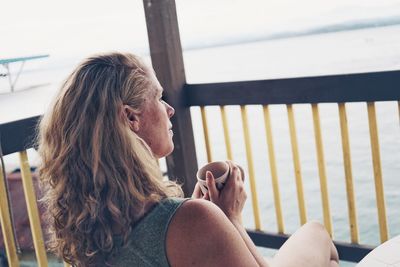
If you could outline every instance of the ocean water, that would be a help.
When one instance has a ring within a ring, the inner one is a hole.
[[[193,83],[294,77],[390,70],[400,69],[400,26],[391,26],[295,37],[291,38],[225,45],[184,51],[184,59],[187,81]],[[361,102],[346,105],[348,118],[354,182],[360,238],[360,244],[379,245],[379,232],[374,189],[374,182],[366,104]],[[32,62],[18,81],[16,92],[8,95],[8,82],[4,79],[0,79],[0,115],[1,122],[13,120],[44,112],[61,82],[77,63],[80,58],[69,58],[65,59],[51,58],[46,61]],[[398,102],[376,102],[385,197],[390,237],[400,234],[400,178],[400,132]],[[336,104],[320,104],[320,114],[329,190],[329,197],[335,240],[350,241],[346,196],[338,111]],[[285,105],[272,105],[270,109],[281,198],[286,233],[293,233],[300,225],[286,109]],[[309,105],[294,105],[307,214],[308,220],[317,220],[322,222],[322,210],[311,109]],[[258,198],[260,209],[262,229],[276,232],[277,228],[262,111],[262,106],[248,106],[248,112]],[[248,170],[245,151],[240,110],[238,106],[228,106],[228,119],[231,141],[233,145],[233,160]],[[221,120],[218,107],[206,107],[208,119],[213,160],[225,160],[226,158]],[[199,108],[192,106],[191,111],[199,167],[206,162],[205,145]],[[245,208],[243,217],[246,227],[254,228],[249,185],[248,181],[246,184],[249,195]],[[17,167],[17,155],[10,155],[5,158],[7,171]],[[37,160],[35,152],[29,151],[34,165]],[[263,250],[266,256],[274,252]],[[145,60],[150,61],[148,56],[144,54]]]

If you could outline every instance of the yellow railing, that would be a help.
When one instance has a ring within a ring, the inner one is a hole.
[[[227,119],[225,106],[220,106],[221,115],[223,126],[224,136],[226,151],[228,160],[232,160],[233,158],[232,154],[232,150],[229,132],[228,121]],[[203,109],[205,108],[203,107],[202,107]]]
[[[349,220],[350,224],[351,242],[354,243],[359,243],[359,237],[357,220],[356,211],[356,206],[354,190],[354,184],[353,180],[351,158],[349,137],[347,119],[346,108],[344,103],[339,103],[338,105],[339,113],[342,142],[343,158],[345,174],[346,185],[347,199]]]
[[[255,175],[253,159],[253,155],[252,151],[250,134],[249,129],[248,119],[246,106],[240,106],[242,120],[243,130],[245,141],[246,155],[248,167],[249,177],[251,189],[252,203],[254,217],[255,227],[256,230],[261,230],[261,224],[259,208],[258,196],[257,196]]]
[[[39,267],[44,267],[48,266],[48,261],[43,236],[40,217],[37,203],[38,197],[36,193],[26,150],[18,152],[19,156],[22,182],[25,199],[32,236],[36,258]],[[7,257],[10,266],[15,267],[20,266],[17,250],[12,222],[10,203],[7,197],[8,193],[6,189],[5,171],[2,160],[0,167],[0,217],[4,241],[6,249]],[[64,267],[69,267],[68,263],[64,263]]]
[[[327,178],[325,166],[324,152],[323,147],[322,136],[321,132],[320,119],[318,105],[316,104],[312,104],[312,109],[313,121],[315,137],[316,149],[317,153],[318,169],[320,181],[320,187],[322,199],[324,224],[328,232],[329,232],[332,237],[333,235],[332,221],[329,202]]]
[[[278,227],[278,233],[284,233],[284,225],[281,205],[281,201],[279,187],[276,164],[273,139],[272,134],[272,129],[270,119],[269,107],[266,104],[263,108],[265,124],[266,136],[268,148],[268,152],[270,167],[272,182],[272,186],[274,195],[274,199],[276,215]]]
[[[388,238],[388,229],[387,224],[386,209],[385,205],[383,184],[382,177],[381,163],[380,154],[379,144],[377,123],[376,119],[375,104],[374,102],[368,102],[367,104],[370,135],[372,154],[373,164],[375,183],[375,190],[377,202],[379,223],[380,235],[381,242],[385,242]]]
[[[345,103],[337,103],[342,149],[349,222],[351,244],[359,244],[359,228],[357,220],[356,201],[352,169],[348,123]],[[377,122],[375,106],[374,102],[367,102],[367,107],[372,159],[373,163],[374,180],[379,222],[380,241],[384,242],[389,238],[388,223],[386,212]],[[28,212],[37,261],[39,266],[47,266],[47,260],[37,204],[37,198],[26,151],[19,151],[19,155],[23,186]],[[277,233],[285,234],[285,226],[282,208],[279,179],[270,110],[270,105],[261,105],[264,121],[265,137],[269,162],[272,185],[273,198],[277,223]],[[311,104],[312,117],[317,157],[317,166],[320,179],[323,213],[323,221],[329,232],[333,236],[332,218],[330,214],[328,189],[324,155],[322,131],[318,104]],[[18,254],[16,246],[9,202],[7,195],[4,166],[1,164],[0,179],[0,217],[4,241],[9,262],[11,266],[19,266]],[[292,154],[300,224],[304,224],[307,220],[307,216],[300,161],[300,155],[298,146],[294,108],[290,103],[286,107]],[[248,171],[255,228],[255,230],[262,230],[260,210],[258,197],[252,147],[250,135],[251,129],[248,119],[247,105],[239,105],[240,109]],[[228,125],[229,123],[225,106],[220,106],[220,111],[223,129],[223,136],[228,159],[233,159],[233,149]],[[212,161],[210,136],[208,125],[206,107],[200,107],[201,112],[205,141],[207,160]],[[397,102],[398,113],[400,121],[400,102]]]
[[[296,182],[297,193],[300,221],[301,225],[305,224],[307,221],[306,209],[305,204],[303,185],[302,178],[300,160],[298,149],[297,137],[296,130],[295,121],[293,112],[293,108],[291,104],[286,105],[287,109],[288,119],[289,124],[290,138],[291,142],[295,176]]]
[[[28,214],[31,228],[34,246],[39,267],[40,266],[48,266],[43,237],[38,209],[37,204],[37,199],[34,188],[32,178],[30,167],[26,151],[21,151],[23,152],[19,152],[21,171],[21,175],[22,179],[25,198],[27,205]]]
[[[10,204],[7,196],[7,192],[5,184],[6,184],[5,170],[4,169],[3,164],[0,164],[0,219],[2,230],[3,237],[8,261],[11,266],[19,266],[19,261],[17,255],[17,251],[15,242],[15,238],[12,224],[10,208]]]
[[[350,236],[351,243],[359,244],[359,228],[357,220],[356,203],[351,159],[349,134],[346,107],[346,103],[337,103],[343,158],[343,163],[349,222]],[[374,181],[379,222],[380,238],[380,242],[385,242],[389,237],[386,212],[382,174],[377,122],[375,107],[375,102],[367,102],[368,119],[371,148],[371,152],[373,163]],[[333,232],[332,217],[330,209],[327,177],[323,145],[323,138],[321,128],[321,123],[318,104],[310,104],[311,106],[317,161],[317,165],[320,182],[320,187],[323,218],[323,222],[329,233],[333,237]],[[262,105],[264,118],[265,136],[267,145],[273,196],[277,225],[277,232],[285,234],[284,219],[282,213],[281,199],[279,185],[279,180],[277,171],[273,135],[273,130],[271,124],[269,105]],[[297,139],[295,118],[292,104],[287,104],[286,106],[295,177],[297,193],[298,208],[301,224],[306,223],[307,217],[300,162],[300,158]],[[249,178],[255,229],[262,230],[254,167],[253,154],[251,147],[250,129],[248,121],[247,108],[244,104],[240,106]],[[225,143],[228,158],[232,160],[232,152],[225,106],[220,106]],[[205,106],[200,107],[204,132],[206,152],[208,161],[212,160],[210,137],[208,130],[208,125]],[[400,100],[397,104],[400,119]]]

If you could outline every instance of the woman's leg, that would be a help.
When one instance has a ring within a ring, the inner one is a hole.
[[[278,251],[273,259],[272,264],[273,267],[298,267],[302,266],[313,267],[311,266],[320,267],[334,267],[338,266],[338,253],[329,235],[325,229],[324,226],[316,222],[309,222],[296,231],[283,245]]]

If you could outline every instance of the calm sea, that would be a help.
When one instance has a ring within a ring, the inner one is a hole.
[[[188,50],[183,53],[187,80],[192,83],[279,78],[390,70],[400,69],[400,26],[383,27],[246,43],[200,49]],[[361,244],[379,245],[379,231],[375,198],[374,183],[366,104],[361,102],[347,105],[353,172]],[[12,95],[4,94],[0,95],[0,111],[1,121],[14,120],[29,114],[35,115],[43,112],[61,81],[72,69],[79,59],[59,59],[50,57],[46,64],[33,62],[19,80],[16,93]],[[329,198],[334,230],[334,239],[342,241],[350,241],[346,195],[338,112],[337,104],[320,104],[320,111],[326,167],[329,189]],[[389,229],[391,237],[400,234],[400,178],[400,135],[398,102],[377,102],[376,107],[377,111],[383,176]],[[273,134],[285,228],[286,233],[292,233],[300,226],[286,108],[282,105],[270,106]],[[306,205],[308,219],[322,221],[322,208],[311,109],[310,105],[294,105]],[[262,111],[261,106],[248,106],[248,112],[258,197],[261,215],[262,229],[274,232],[277,228]],[[240,112],[237,106],[228,106],[228,119],[233,149],[233,159],[248,171]],[[207,107],[213,160],[222,160],[226,159],[221,119],[218,107]],[[205,147],[199,108],[191,108],[196,145],[196,150],[199,166],[206,162]],[[247,228],[254,228],[250,193],[243,218]],[[11,171],[16,165],[16,155],[6,156],[6,168]],[[8,91],[6,79],[0,79],[0,93]],[[36,160],[34,152],[30,152],[33,162]],[[269,251],[265,250],[265,254],[270,255]]]

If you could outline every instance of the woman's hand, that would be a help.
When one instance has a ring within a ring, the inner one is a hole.
[[[209,199],[223,210],[227,217],[232,221],[236,221],[240,222],[241,213],[243,209],[247,196],[244,187],[244,176],[242,171],[239,166],[230,161],[226,161],[229,165],[230,169],[230,174],[222,190],[220,191],[217,189],[214,177],[211,172],[207,171],[206,176],[206,180],[208,191],[204,197],[202,198]]]
[[[209,195],[207,191],[207,193],[203,195],[202,190],[201,192],[200,184],[197,182],[196,184],[191,198],[194,199],[204,199],[209,200]]]

